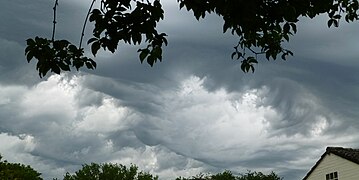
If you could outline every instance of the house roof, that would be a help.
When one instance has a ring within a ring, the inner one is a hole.
[[[327,146],[326,151],[316,163],[306,175],[303,179],[304,180],[306,180],[309,176],[320,163],[324,158],[325,156],[330,154],[334,154],[350,161],[355,163],[359,165],[359,149],[346,148],[340,147],[328,147]]]

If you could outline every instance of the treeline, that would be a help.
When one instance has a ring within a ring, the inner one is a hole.
[[[127,167],[121,164],[106,163],[100,164],[94,163],[83,165],[81,169],[72,174],[68,172],[64,175],[63,180],[158,180],[159,177],[143,171],[140,171],[136,165],[131,165]],[[225,171],[217,174],[204,174],[202,173],[195,176],[189,177],[179,177],[174,180],[281,180],[283,179],[273,172],[269,174],[264,174],[260,172],[248,172],[244,174],[235,175],[229,171]],[[41,174],[28,165],[17,163],[10,163],[5,160],[1,160],[2,156],[0,154],[0,179],[13,180],[42,180]],[[55,178],[52,180],[60,180]]]

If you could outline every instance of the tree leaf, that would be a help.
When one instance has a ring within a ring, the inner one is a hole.
[[[92,43],[93,42],[98,41],[98,38],[92,37],[94,38],[90,38],[87,43],[88,44]]]
[[[28,51],[27,55],[26,56],[28,64],[32,59],[34,56],[33,51]]]
[[[330,19],[330,21],[329,19],[327,24],[329,28],[331,27],[334,21],[334,19]]]
[[[285,23],[283,27],[283,31],[286,35],[290,30],[290,26],[289,23]]]
[[[61,63],[58,63],[58,65],[62,70],[66,71],[70,71],[70,66],[66,64],[63,63],[63,62],[59,62]]]
[[[145,49],[141,50],[141,52],[139,56],[141,62],[141,64],[144,60],[148,55],[150,51],[148,49]]]
[[[60,70],[59,66],[58,66],[55,64],[51,67],[51,71],[57,74],[60,74],[61,70]]]
[[[94,69],[94,67],[93,67],[92,63],[88,62],[85,63],[85,64],[88,69]]]
[[[231,56],[231,59],[234,59],[234,57],[236,54],[236,52],[233,52]]]
[[[290,23],[291,26],[294,33],[297,33],[297,28],[295,23]]]
[[[100,42],[98,41],[96,41],[92,44],[91,49],[92,53],[95,57],[97,53],[100,48]]]
[[[26,40],[28,46],[35,46],[36,44],[36,42],[32,39],[30,38]]]
[[[152,68],[154,64],[156,59],[151,55],[147,57],[147,62]]]

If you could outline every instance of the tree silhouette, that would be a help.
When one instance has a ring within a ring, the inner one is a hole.
[[[5,180],[39,180],[43,179],[39,176],[42,174],[36,171],[28,165],[28,166],[23,165],[25,164],[15,163],[10,163],[6,161],[7,160],[1,161],[2,157],[0,154],[0,179]]]
[[[119,164],[106,163],[102,164],[92,163],[90,165],[86,164],[79,170],[73,174],[66,173],[63,180],[108,180],[112,179],[131,180],[156,180],[159,178],[156,176],[154,176],[149,173],[138,171],[138,166],[132,165],[129,167]],[[187,178],[181,177],[176,178],[176,180],[283,180],[278,175],[273,172],[269,174],[264,174],[261,172],[255,172],[248,171],[247,173],[239,175],[234,175],[229,171],[224,171],[224,172],[211,175],[211,174],[204,175],[206,174],[201,173],[192,177]]]
[[[283,47],[283,43],[288,41],[297,31],[296,25],[301,17],[314,18],[321,14],[328,14],[328,27],[339,27],[339,20],[343,18],[348,22],[358,21],[358,13],[359,5],[358,0],[246,0],[177,0],[179,7],[191,11],[197,20],[204,18],[209,14],[214,13],[223,18],[223,32],[229,31],[240,39],[235,46],[231,57],[241,61],[241,69],[245,72],[254,71],[254,64],[258,63],[258,55],[264,55],[267,60],[276,60],[278,55],[284,60],[294,53]],[[56,10],[59,0],[55,0],[54,11],[54,23],[52,39],[37,37],[27,40],[27,46],[25,53],[29,62],[34,58],[38,60],[36,68],[39,72],[40,77],[45,76],[47,72],[51,71],[58,74],[62,71],[70,71],[71,67],[78,69],[85,66],[91,70],[97,67],[95,61],[85,56],[81,45],[87,20],[94,22],[93,37],[87,41],[91,46],[91,51],[95,57],[100,47],[114,53],[120,42],[127,44],[139,44],[146,43],[145,47],[138,50],[141,63],[145,61],[151,66],[158,61],[162,61],[162,47],[167,44],[166,34],[157,31],[157,23],[165,17],[160,0],[100,0],[100,7],[93,7],[96,0],[92,0],[83,28],[80,43],[78,47],[65,40],[55,40]]]
[[[147,172],[139,171],[137,165],[131,165],[127,167],[121,164],[105,163],[102,164],[92,163],[83,165],[81,169],[72,174],[68,172],[64,175],[63,180],[110,180],[114,179],[123,180],[158,180],[158,176],[153,175]],[[176,180],[283,180],[278,175],[273,172],[269,174],[264,174],[260,172],[253,171],[255,172],[248,171],[247,173],[238,175],[234,175],[229,171],[224,171],[224,172],[211,175],[210,173],[206,175],[202,173],[188,178],[181,177],[177,177]],[[10,163],[5,160],[1,161],[2,157],[0,154],[0,180],[43,180],[40,176],[42,174],[36,171],[28,165],[28,166],[18,163]],[[54,180],[58,180],[55,177]]]
[[[120,164],[116,164],[106,163],[102,164],[90,163],[92,164],[87,164],[83,165],[82,169],[78,170],[75,174],[66,173],[65,177],[64,175],[64,180],[108,180],[112,179],[125,180],[156,180],[159,178],[157,177],[145,172],[139,171],[137,166],[133,165],[129,167]]]
[[[206,175],[202,173],[192,177],[188,178],[180,177],[175,180],[283,180],[278,175],[273,172],[270,172],[272,173],[266,175],[261,172],[259,172],[253,171],[255,172],[248,171],[247,173],[238,175],[237,176],[233,174],[229,171],[224,171],[224,172],[211,175],[210,174]]]

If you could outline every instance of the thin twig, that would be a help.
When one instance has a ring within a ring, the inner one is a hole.
[[[57,24],[56,19],[56,12],[58,4],[58,0],[55,0],[55,3],[53,9],[53,25],[52,38],[52,42],[54,42],[55,36],[56,22]]]
[[[262,51],[258,52],[254,50],[250,47],[245,47],[252,52],[252,53],[256,55],[265,54],[265,51]]]
[[[92,9],[94,4],[96,1],[97,0],[93,0],[90,6],[87,14],[85,20],[82,30],[80,41],[79,45],[79,49],[81,49],[82,45],[82,43],[84,35],[87,22]]]

